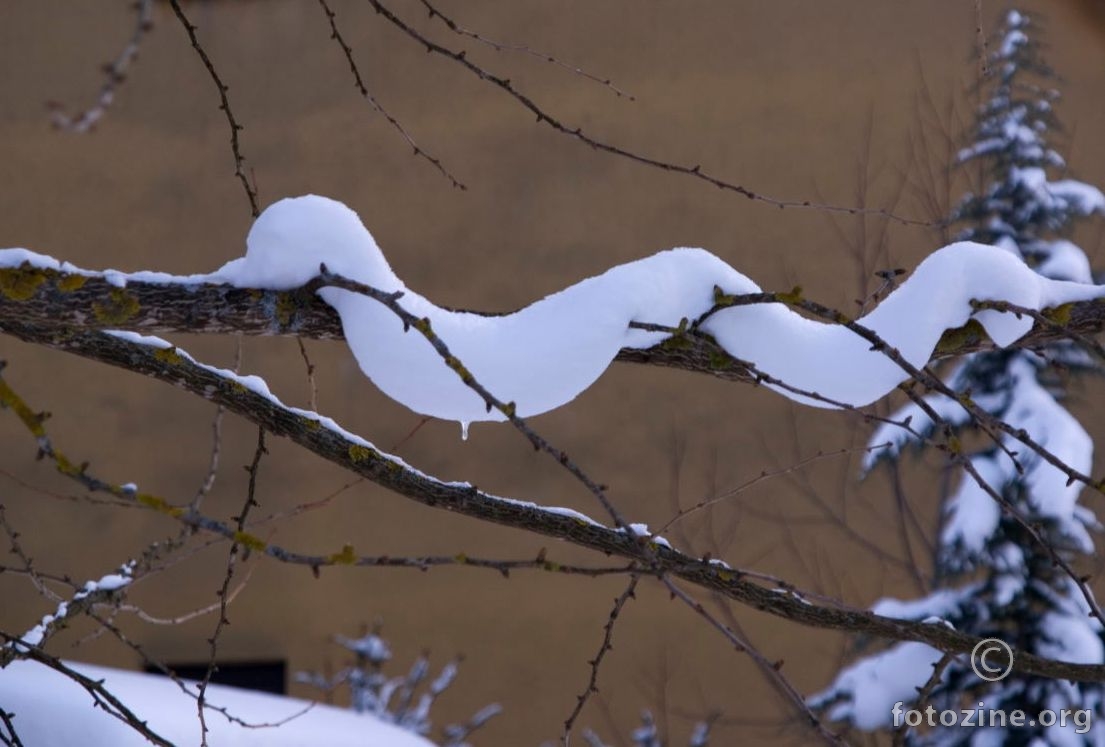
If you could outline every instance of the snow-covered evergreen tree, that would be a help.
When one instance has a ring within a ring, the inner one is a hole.
[[[661,734],[654,717],[650,711],[644,710],[641,714],[641,725],[632,731],[630,737],[635,747],[667,747],[667,743],[661,738]],[[711,728],[712,719],[695,723],[686,744],[690,747],[708,747]],[[589,747],[608,747],[606,743],[594,732],[590,730],[584,730],[584,738]]]
[[[342,686],[348,687],[351,708],[358,713],[371,714],[386,723],[392,723],[404,730],[427,737],[432,731],[431,711],[439,696],[455,682],[459,661],[453,661],[444,666],[436,678],[428,682],[429,661],[426,655],[420,656],[405,675],[389,676],[382,671],[392,657],[391,649],[381,635],[378,627],[358,638],[335,636],[334,641],[353,655],[353,662],[332,676],[313,672],[297,672],[295,681],[316,687],[328,693]],[[503,709],[494,703],[481,709],[465,723],[447,725],[442,731],[440,744],[444,747],[471,747],[467,739]]]
[[[1001,639],[1018,650],[1079,663],[1105,663],[1105,639],[1100,622],[1092,616],[1077,584],[1027,530],[1025,521],[1067,562],[1094,551],[1091,531],[1100,528],[1092,513],[1078,502],[1081,487],[1009,435],[969,456],[972,467],[1021,517],[1008,513],[964,470],[947,503],[936,555],[936,588],[929,596],[913,601],[883,600],[874,609],[881,614],[917,620],[936,618],[975,636]],[[1041,58],[1032,17],[1010,10],[995,39],[981,108],[971,143],[958,154],[960,166],[979,168],[986,188],[963,199],[950,217],[965,228],[959,238],[1004,247],[1046,277],[1090,283],[1090,268],[1085,253],[1066,238],[1073,219],[1105,209],[1101,191],[1075,180],[1051,178],[1066,167],[1048,140],[1056,128],[1054,75]],[[996,745],[1105,745],[1105,722],[1044,726],[1038,716],[1042,710],[1073,709],[1101,714],[1105,690],[1101,686],[1014,675],[991,683],[976,676],[966,656],[950,660],[932,677],[941,653],[921,644],[904,643],[863,659],[841,672],[829,688],[811,700],[833,718],[866,730],[893,728],[893,704],[933,709],[1020,709],[1032,723],[1021,727],[923,727],[905,734],[905,744],[932,747]],[[1026,432],[1069,466],[1086,473],[1091,472],[1093,443],[1086,432],[1062,404],[1068,371],[1093,367],[1093,359],[1072,343],[1057,343],[1039,351],[1015,350],[978,353],[960,362],[944,379],[955,392],[968,394],[985,411]],[[872,455],[865,470],[881,459],[896,460],[915,437],[904,430],[888,424],[878,429],[870,443],[891,443],[890,447]],[[937,393],[925,398],[936,413],[958,431],[978,427],[958,403]],[[911,417],[912,427],[925,436],[939,426],[913,403],[896,413],[895,420]]]

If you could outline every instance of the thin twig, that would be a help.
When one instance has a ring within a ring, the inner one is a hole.
[[[184,28],[189,38],[191,45],[198,55],[217,89],[220,100],[219,109],[224,112],[230,131],[230,142],[235,165],[235,175],[245,191],[250,204],[252,217],[258,217],[260,212],[256,187],[251,184],[244,170],[245,159],[241,152],[238,133],[245,128],[238,123],[232,111],[228,96],[229,87],[224,83],[204,48],[200,43],[196,34],[197,28],[189,20],[180,5],[179,0],[168,0],[173,12]]]
[[[924,704],[931,696],[935,689],[940,683],[947,668],[956,658],[954,654],[946,653],[937,662],[932,665],[933,671],[926,683],[917,689],[918,695],[914,706],[916,710],[924,710]],[[908,724],[903,721],[894,731],[892,742],[892,747],[903,747],[906,743],[910,728]]]
[[[302,337],[298,336],[296,338],[301,356],[305,365],[309,391],[308,407],[311,411],[318,412],[318,396],[317,383],[315,377],[315,367],[308,354]]]
[[[499,88],[533,114],[538,123],[544,123],[560,134],[573,138],[593,149],[633,161],[639,164],[669,172],[689,176],[750,199],[781,208],[810,209],[851,214],[863,214],[880,215],[902,224],[928,227],[934,225],[931,221],[906,218],[893,214],[886,210],[818,204],[807,200],[788,200],[771,197],[708,173],[699,164],[687,166],[661,160],[619,147],[585,134],[580,127],[571,127],[550,114],[512,84],[510,80],[496,75],[472,62],[463,51],[456,51],[438,44],[404,21],[379,0],[367,0],[375,10],[390,23],[426,49],[427,53],[433,53],[457,63],[481,80]]]
[[[26,574],[39,594],[53,603],[60,603],[63,599],[52,591],[45,583],[42,577],[34,567],[32,558],[26,553],[20,541],[20,534],[10,523],[7,517],[5,504],[0,504],[0,525],[7,536],[11,552],[20,560],[23,565],[21,571]]]
[[[497,51],[511,51],[526,54],[557,66],[574,74],[592,81],[606,88],[620,98],[624,97],[631,101],[636,101],[635,97],[613,84],[611,80],[593,74],[578,66],[567,63],[552,55],[532,48],[523,44],[496,41],[462,26],[450,17],[444,14],[427,0],[420,0],[428,12],[430,19],[437,18],[456,34],[470,38]]]
[[[85,689],[92,697],[96,705],[109,715],[117,719],[137,732],[148,741],[160,747],[174,747],[174,745],[149,727],[146,721],[141,719],[103,685],[103,681],[95,680],[73,669],[59,659],[48,654],[39,647],[28,647],[20,645],[19,658],[33,660],[65,676]],[[20,640],[0,630],[0,637],[11,644]]]
[[[672,597],[677,598],[705,620],[728,640],[737,652],[747,655],[785,697],[794,709],[808,720],[809,725],[826,744],[842,747],[847,747],[847,742],[838,734],[829,730],[811,709],[804,698],[781,672],[783,661],[770,662],[759,650],[714,616],[697,600],[692,597],[671,580],[666,578],[662,580]]]
[[[691,514],[743,493],[762,482],[801,470],[810,465],[820,461],[858,453],[867,453],[885,448],[890,444],[879,444],[860,447],[847,447],[829,452],[818,452],[814,455],[787,466],[770,471],[764,470],[758,475],[733,488],[727,490],[680,511],[657,530],[655,534],[664,534],[671,527]]]
[[[136,16],[134,29],[130,38],[115,60],[104,66],[105,80],[100,89],[94,102],[91,106],[75,115],[66,114],[61,104],[49,101],[48,106],[51,110],[51,122],[55,127],[69,132],[84,133],[90,131],[103,116],[114,102],[117,91],[126,78],[128,69],[137,57],[143,37],[152,29],[152,12],[153,0],[138,0],[134,4]]]
[[[420,147],[403,125],[391,114],[383,106],[369,90],[354,60],[351,47],[346,43],[337,26],[335,13],[330,7],[327,0],[317,0],[327,17],[331,31],[331,37],[340,47],[347,61],[354,80],[355,87],[374,110],[382,116],[413,150],[413,155],[427,161],[444,177],[451,182],[452,186],[463,191],[467,189],[466,185],[458,180],[450,171],[445,168],[441,160]]]
[[[222,435],[222,427],[226,409],[224,405],[217,405],[215,415],[212,422],[212,442],[207,472],[191,504],[192,509],[198,511],[205,497],[209,495],[215,484],[221,457]],[[243,352],[242,335],[237,335],[234,361],[232,370],[237,374],[240,370]]]
[[[206,690],[217,667],[217,647],[220,634],[229,621],[227,614],[227,608],[230,602],[230,587],[239,555],[242,546],[236,536],[245,532],[249,511],[257,505],[256,494],[257,479],[261,460],[267,452],[265,445],[265,432],[263,428],[258,428],[257,446],[251,463],[247,468],[249,476],[246,498],[238,516],[234,518],[237,525],[237,532],[229,550],[222,586],[217,593],[219,600],[219,614],[213,634],[209,639],[210,655],[206,671],[198,686],[197,710],[201,726],[201,746],[206,747],[208,730],[205,718]]]
[[[165,381],[210,400],[227,404],[228,409],[336,464],[420,504],[571,542],[575,545],[641,563],[659,565],[663,572],[777,617],[812,627],[839,630],[898,641],[909,640],[927,644],[941,651],[968,652],[979,642],[978,638],[943,626],[890,618],[838,603],[828,606],[810,601],[807,597],[754,583],[742,571],[714,561],[692,557],[656,542],[644,547],[639,538],[560,509],[545,509],[531,502],[503,499],[470,486],[442,481],[388,457],[366,442],[333,426],[320,424],[271,396],[253,392],[231,373],[199,364],[181,350],[169,359],[161,349],[108,334],[69,330],[61,340],[51,330],[13,322],[4,326],[6,332],[28,342],[49,346]],[[1074,664],[1038,656],[1028,651],[1015,651],[1014,671],[1079,681],[1105,681],[1104,665]],[[132,500],[173,518],[187,512],[147,493],[131,493],[87,474],[55,451],[50,458],[62,473],[86,486]],[[39,418],[21,399],[10,397],[10,389],[0,376],[0,396],[42,445],[46,435]]]
[[[633,575],[623,592],[615,599],[604,628],[603,639],[594,658],[589,661],[590,673],[587,685],[582,693],[577,696],[576,703],[572,711],[564,723],[561,742],[566,747],[569,743],[571,730],[584,707],[592,695],[598,692],[597,682],[600,668],[607,654],[612,648],[612,639],[614,627],[624,606],[630,599],[635,598],[635,592],[640,576]]]

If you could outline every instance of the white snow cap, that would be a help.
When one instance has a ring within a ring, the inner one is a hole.
[[[321,262],[337,273],[387,292],[403,291],[399,303],[412,314],[429,319],[433,330],[477,379],[501,401],[516,403],[518,415],[535,415],[568,403],[597,379],[622,347],[647,348],[663,340],[667,334],[628,328],[633,321],[677,327],[682,319],[696,320],[713,306],[715,285],[728,294],[759,293],[759,285],[703,249],[673,249],[611,269],[547,297],[513,314],[491,317],[443,309],[405,287],[355,213],[337,201],[312,195],[278,201],[263,212],[249,233],[246,256],[228,264],[210,277],[240,286],[284,289],[299,286],[317,274]],[[1103,287],[1044,279],[1006,251],[962,241],[935,252],[875,310],[859,320],[916,366],[926,363],[945,328],[961,326],[972,314],[971,299],[1004,300],[1033,309],[1105,295]],[[780,304],[760,304],[722,309],[702,325],[730,354],[791,385],[857,407],[881,398],[907,377],[901,368],[846,327],[809,320]],[[418,332],[405,330],[398,316],[369,297],[330,287],[319,295],[339,312],[348,342],[364,373],[387,394],[419,413],[463,422],[504,419],[467,388]],[[1032,320],[985,310],[975,315],[998,345],[1008,345],[1030,329]],[[782,390],[789,398],[822,407],[826,404]]]
[[[909,703],[916,698],[918,689],[925,684],[943,653],[925,644],[914,642],[898,643],[884,651],[843,669],[832,685],[823,692],[811,696],[809,703],[814,708],[829,707],[829,719],[836,721],[850,721],[860,729],[871,730],[886,727],[891,723],[893,705],[899,701]]]
[[[227,713],[252,725],[273,725],[256,728],[233,722],[216,711],[207,712],[208,740],[219,747],[303,747],[311,745],[330,747],[363,747],[367,745],[386,745],[390,747],[434,747],[430,741],[370,716],[337,707],[219,685],[209,685],[205,697],[213,706],[227,708]],[[15,727],[24,745],[80,745],[84,747],[137,747],[149,744],[141,735],[102,709],[93,707],[92,697],[76,682],[37,662],[16,660],[0,671],[0,701],[7,712],[14,713]],[[67,662],[68,666],[94,680],[102,680],[105,688],[160,736],[177,745],[198,744],[201,736],[195,698],[186,694],[168,677]]]

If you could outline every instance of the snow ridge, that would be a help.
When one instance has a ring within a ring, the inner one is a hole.
[[[330,271],[389,293],[401,292],[400,304],[410,313],[429,320],[434,331],[477,379],[500,400],[515,403],[520,416],[539,414],[570,402],[601,375],[622,347],[647,348],[667,338],[666,333],[629,328],[630,321],[677,327],[682,319],[697,320],[714,305],[714,287],[728,294],[760,293],[758,284],[703,249],[677,248],[607,270],[506,316],[486,316],[441,308],[404,286],[355,212],[338,201],[311,195],[281,200],[265,210],[248,233],[246,254],[207,277],[241,287],[284,289],[299,287],[317,275],[322,262]],[[945,329],[961,326],[973,315],[998,345],[1010,344],[1030,330],[1032,320],[990,310],[972,313],[970,300],[1001,300],[1034,310],[1105,295],[1105,287],[1043,278],[1007,251],[973,242],[957,242],[930,255],[900,287],[858,322],[876,333],[915,367],[926,363]],[[715,337],[729,354],[790,385],[854,407],[866,405],[884,396],[908,376],[902,368],[846,327],[809,320],[780,303],[727,307],[710,316],[700,328]],[[399,317],[371,298],[342,289],[324,288],[318,294],[340,314],[346,338],[363,372],[385,393],[418,413],[463,422],[504,419],[458,378],[420,334],[407,334]],[[828,404],[779,389],[783,395],[822,408]]]

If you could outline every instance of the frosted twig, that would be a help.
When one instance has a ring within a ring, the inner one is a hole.
[[[422,149],[402,124],[384,108],[377,98],[370,92],[354,60],[351,47],[346,43],[337,26],[335,13],[330,7],[327,0],[317,0],[327,16],[331,31],[331,37],[340,47],[347,61],[354,80],[355,87],[374,110],[382,116],[413,150],[413,155],[427,161],[444,177],[451,182],[452,186],[463,191],[468,188],[454,176],[444,166],[440,159]]]
[[[612,638],[614,627],[624,606],[630,599],[635,598],[635,592],[639,579],[638,575],[633,575],[624,590],[615,600],[604,627],[603,639],[594,658],[589,661],[590,669],[589,680],[583,692],[577,696],[575,705],[571,713],[565,721],[561,740],[564,747],[568,747],[571,731],[582,710],[592,695],[598,692],[597,683],[600,668],[606,655],[612,648]]]
[[[259,216],[258,194],[256,188],[247,176],[244,169],[245,159],[241,152],[239,140],[239,132],[244,129],[235,118],[227,95],[229,88],[222,80],[206,51],[199,41],[196,33],[197,27],[191,23],[181,7],[179,0],[168,0],[173,12],[184,28],[189,38],[191,45],[198,55],[217,89],[220,100],[219,109],[224,112],[230,131],[230,142],[235,165],[235,174],[247,195],[253,217]]]
[[[152,12],[153,0],[138,0],[134,4],[136,16],[134,30],[129,40],[117,57],[102,68],[106,77],[93,104],[88,108],[75,115],[66,114],[58,102],[49,102],[51,123],[56,127],[69,132],[82,133],[89,132],[105,114],[108,108],[113,104],[117,90],[126,78],[127,71],[136,58],[143,38],[152,27]]]

